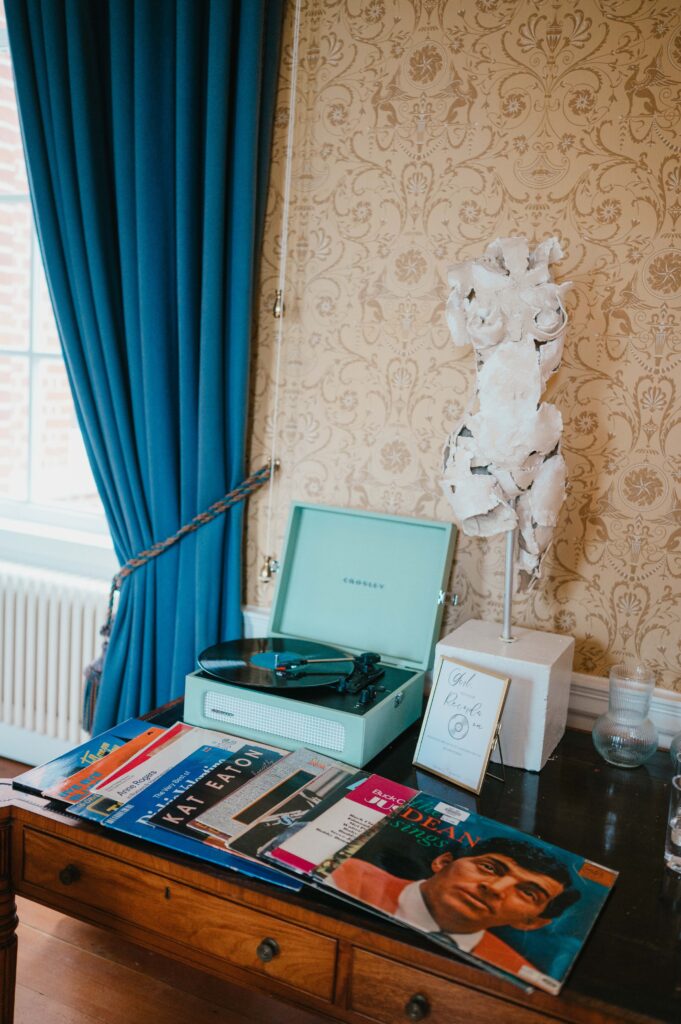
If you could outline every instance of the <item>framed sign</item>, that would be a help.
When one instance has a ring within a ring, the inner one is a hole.
[[[441,655],[435,669],[433,683],[414,757],[413,764],[440,776],[457,785],[476,793],[480,792],[490,756],[493,750],[510,680],[495,673]]]

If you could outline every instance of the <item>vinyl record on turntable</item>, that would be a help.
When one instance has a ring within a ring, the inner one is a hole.
[[[198,663],[203,672],[224,682],[249,687],[279,690],[333,685],[346,677],[353,667],[353,657],[340,649],[319,643],[292,638],[265,637],[222,642],[207,648],[198,656]]]

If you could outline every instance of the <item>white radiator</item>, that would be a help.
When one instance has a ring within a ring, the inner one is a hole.
[[[101,647],[100,629],[105,619],[108,596],[107,582],[25,567],[10,563],[0,563],[0,755],[35,765],[80,742],[83,736],[80,723],[84,668],[99,654]]]

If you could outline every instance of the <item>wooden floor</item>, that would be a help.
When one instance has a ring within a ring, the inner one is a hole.
[[[18,899],[19,937],[15,1024],[151,1024],[262,1024],[324,1024],[328,1019],[285,1006],[267,996],[248,992],[112,936],[97,928],[77,921],[26,900]],[[24,770],[25,766],[0,758],[0,777],[9,778]]]

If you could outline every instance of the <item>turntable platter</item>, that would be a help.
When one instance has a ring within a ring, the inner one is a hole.
[[[346,678],[353,666],[353,656],[337,648],[314,642],[291,638],[265,637],[222,642],[207,648],[198,656],[198,664],[205,673],[224,682],[251,687],[278,690],[287,690],[310,687],[330,686]]]

